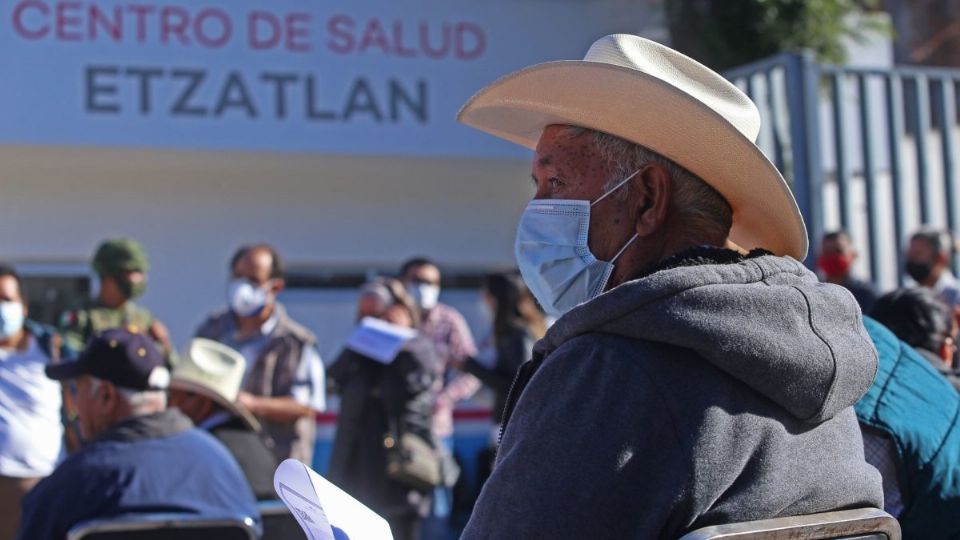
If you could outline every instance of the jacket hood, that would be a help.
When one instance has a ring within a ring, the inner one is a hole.
[[[727,250],[699,248],[696,254],[672,259],[674,265],[621,285],[577,307],[560,318],[535,347],[535,354],[545,356],[572,338],[587,333],[604,333],[691,349],[708,362],[762,394],[800,420],[820,424],[858,401],[871,385],[877,370],[876,352],[863,325],[860,310],[851,293],[842,287],[820,283],[815,275],[794,259],[756,252],[744,257]]]

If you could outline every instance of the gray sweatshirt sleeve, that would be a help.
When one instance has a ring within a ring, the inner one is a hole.
[[[664,403],[655,382],[643,369],[644,348],[633,340],[588,334],[571,340],[548,356],[521,396],[504,435],[497,464],[484,487],[462,538],[657,538],[678,530],[675,508],[688,484],[689,474],[676,437],[672,413]]]

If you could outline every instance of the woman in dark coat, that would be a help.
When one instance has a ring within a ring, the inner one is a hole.
[[[413,433],[437,448],[431,432],[431,420],[435,398],[433,390],[436,354],[430,341],[418,335],[406,342],[393,361],[385,364],[351,350],[344,350],[327,372],[341,397],[340,413],[328,476],[330,480],[386,519],[390,524],[395,540],[418,540],[420,523],[430,508],[430,490],[419,490],[392,479],[387,474],[387,445],[395,443],[403,433]],[[399,326],[417,328],[420,316],[401,284],[393,280],[381,280],[365,290],[364,295],[374,295],[381,302],[361,301],[361,305],[381,305],[380,313],[365,312]]]

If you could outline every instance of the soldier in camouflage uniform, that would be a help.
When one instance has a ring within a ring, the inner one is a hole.
[[[149,263],[144,249],[135,240],[118,238],[105,240],[95,252],[92,263],[93,269],[100,279],[100,289],[97,297],[86,300],[80,307],[65,311],[60,318],[60,328],[66,349],[78,353],[83,350],[90,339],[108,329],[124,327],[133,332],[146,334],[154,340],[170,365],[176,360],[166,327],[145,308],[134,303],[132,299],[141,296],[145,290],[146,274],[149,269]],[[83,443],[77,428],[77,417],[70,384],[65,384],[63,395],[63,418],[68,449],[72,452],[78,449]]]
[[[154,340],[170,365],[176,361],[166,327],[145,308],[136,304],[132,300],[142,295],[146,287],[146,275],[150,267],[146,253],[140,244],[131,239],[107,239],[98,247],[92,262],[93,271],[99,276],[101,286],[97,297],[86,301],[79,309],[68,310],[61,315],[60,324],[66,346],[76,351],[82,350],[91,338],[107,329],[123,327],[133,332],[146,334]]]

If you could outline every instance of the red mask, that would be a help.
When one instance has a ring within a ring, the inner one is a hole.
[[[847,276],[850,270],[851,262],[849,258],[841,254],[830,254],[823,255],[818,258],[817,264],[827,277],[843,277]]]

